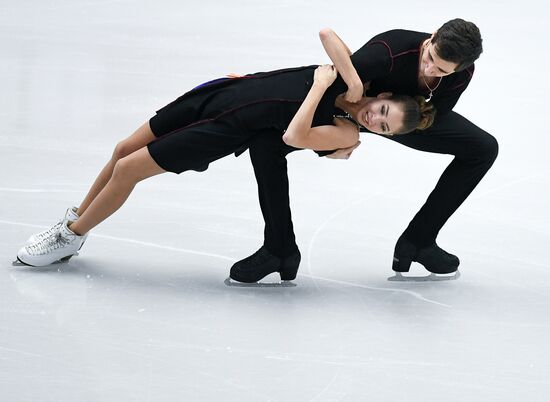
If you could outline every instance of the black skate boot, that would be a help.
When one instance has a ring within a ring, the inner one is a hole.
[[[394,253],[392,269],[399,274],[388,280],[410,280],[421,281],[430,280],[457,279],[459,276],[458,267],[460,263],[458,257],[443,250],[435,243],[419,249],[402,235],[397,242]],[[432,275],[425,277],[404,277],[399,273],[404,272],[408,272],[413,261],[417,262],[424,266]],[[454,276],[439,276],[456,273]]]
[[[282,281],[290,281],[296,278],[297,273],[301,258],[299,250],[297,250],[292,254],[285,258],[280,258],[271,254],[263,245],[260,249],[250,256],[235,263],[230,270],[230,278],[235,281],[246,283],[254,283],[259,281],[268,275],[274,272],[279,272]]]

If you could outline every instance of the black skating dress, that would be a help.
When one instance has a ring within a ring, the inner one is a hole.
[[[282,136],[313,84],[313,75],[317,66],[307,66],[262,73],[258,73],[236,78],[223,78],[208,82],[193,89],[158,111],[156,115],[150,119],[150,127],[157,139],[148,145],[149,152],[157,164],[167,171],[178,173],[188,170],[203,171],[208,168],[209,163],[235,152],[245,149],[252,136],[260,135],[275,135]],[[329,125],[333,124],[334,115],[340,110],[333,106],[339,91],[335,88],[327,91],[321,100],[314,116],[312,126]]]

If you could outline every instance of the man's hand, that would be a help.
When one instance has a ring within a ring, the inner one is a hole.
[[[328,158],[335,159],[342,159],[346,160],[349,159],[352,153],[361,143],[359,140],[354,146],[346,148],[338,149],[333,153],[325,156]]]

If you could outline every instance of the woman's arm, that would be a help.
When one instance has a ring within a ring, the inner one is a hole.
[[[327,65],[316,68],[314,75],[314,82],[304,101],[290,123],[283,137],[283,141],[287,144],[294,147],[318,150],[330,150],[350,147],[356,144],[358,140],[358,130],[352,124],[335,119],[335,126],[321,126],[312,128],[313,117],[318,105],[326,90],[334,81],[336,77],[336,72],[333,66]]]
[[[351,61],[350,57],[352,53],[343,41],[338,36],[334,31],[329,28],[324,28],[319,33],[320,39],[327,54],[349,88],[344,98],[349,102],[356,102],[360,100],[363,94],[363,88],[361,80]]]

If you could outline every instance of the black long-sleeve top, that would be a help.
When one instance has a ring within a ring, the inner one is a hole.
[[[422,43],[429,38],[431,34],[405,30],[392,30],[375,36],[350,57],[363,83],[370,80],[371,84],[368,93],[374,95],[387,90],[397,94],[428,96],[429,91],[418,89],[418,74],[420,51]],[[462,93],[467,87],[474,73],[474,64],[466,69],[443,77],[440,84],[433,93],[432,100],[439,116],[449,112],[454,107]]]

